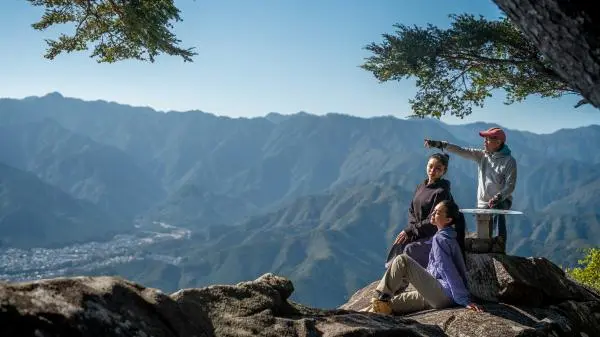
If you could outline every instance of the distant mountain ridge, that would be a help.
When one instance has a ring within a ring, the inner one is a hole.
[[[76,199],[57,188],[43,182],[32,174],[16,169],[0,163],[0,247],[16,247],[59,246],[67,244],[92,240],[105,240],[117,233],[125,231],[125,223],[120,219],[102,211],[89,202]]]
[[[167,288],[251,279],[270,271],[291,277],[305,302],[327,306],[336,303],[382,271],[381,260],[394,235],[405,226],[408,204],[415,187],[425,176],[424,169],[427,158],[434,151],[423,149],[423,138],[443,139],[461,145],[482,146],[477,131],[489,127],[486,123],[448,125],[436,120],[403,120],[391,117],[360,118],[338,114],[319,116],[303,113],[288,115],[272,113],[264,117],[250,118],[219,117],[202,112],[164,112],[100,101],[88,102],[52,94],[20,100],[0,98],[0,162],[27,172],[77,199],[82,200],[126,224],[124,230],[131,228],[133,219],[139,224],[161,221],[192,229],[194,234],[188,245],[158,247],[163,253],[187,257],[186,261],[177,266],[155,262],[127,264],[103,270]],[[545,135],[508,130],[508,143],[518,162],[519,173],[513,208],[524,211],[524,215],[509,218],[509,251],[514,254],[547,256],[558,264],[569,265],[576,261],[580,248],[600,244],[596,196],[600,190],[600,172],[594,169],[600,158],[595,146],[600,140],[600,126],[594,125]],[[471,207],[475,204],[476,164],[451,154],[448,176],[454,196],[462,207]],[[315,283],[327,276],[344,287],[340,291]]]
[[[106,211],[132,218],[140,212],[153,205],[165,196],[159,182],[146,171],[142,169],[126,154],[116,148],[95,142],[87,137],[67,130],[54,120],[46,118],[40,121],[0,126],[0,161],[33,173],[41,179],[60,188],[78,199],[87,200],[98,205]]]

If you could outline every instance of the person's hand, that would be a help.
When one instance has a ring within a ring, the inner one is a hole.
[[[406,232],[404,230],[399,233],[394,242],[394,244],[401,244],[405,242],[408,238]]]
[[[496,195],[488,201],[488,207],[494,209],[492,208],[496,208],[500,202],[501,199],[499,195]]]
[[[443,142],[434,140],[425,139],[424,142],[424,146],[427,148],[437,148],[442,149],[444,146]]]
[[[471,303],[466,306],[466,307],[468,310],[472,310],[476,312],[481,312],[485,311],[481,307],[474,303]]]

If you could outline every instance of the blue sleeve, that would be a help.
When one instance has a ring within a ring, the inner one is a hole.
[[[449,286],[454,302],[465,307],[470,303],[471,303],[470,294],[464,282],[463,276],[459,272],[457,267],[454,262],[451,252],[453,251],[449,244],[448,240],[443,240],[438,240],[438,245],[440,249],[437,250],[439,260],[441,264],[440,273],[442,278],[446,281]]]

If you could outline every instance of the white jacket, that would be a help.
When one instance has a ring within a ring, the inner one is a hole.
[[[512,201],[512,194],[515,188],[517,176],[517,169],[516,160],[512,157],[510,148],[505,144],[498,152],[490,153],[480,149],[467,148],[463,148],[454,144],[446,143],[446,148],[449,152],[454,153],[464,158],[473,160],[478,163],[477,207],[487,207],[488,201],[499,194],[500,200],[508,199]]]

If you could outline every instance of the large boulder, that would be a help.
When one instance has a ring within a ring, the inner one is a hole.
[[[491,302],[502,302],[512,304],[522,304],[534,307],[570,300],[579,301],[588,301],[599,300],[598,295],[590,291],[576,282],[568,278],[564,271],[546,258],[529,258],[498,254],[466,254],[466,261],[468,276],[468,284],[470,292],[478,299]]]
[[[471,293],[478,301],[498,303],[519,304],[535,307],[571,300],[580,302],[595,301],[600,300],[599,295],[569,278],[563,270],[545,258],[528,258],[499,254],[467,254],[466,259],[468,286]],[[378,282],[378,280],[359,290],[340,308],[345,309],[358,310],[367,306]]]
[[[492,337],[543,336],[572,336],[583,337],[600,336],[600,302],[580,302],[568,301],[555,306],[538,308],[526,306],[515,306],[507,304],[484,304],[485,313],[477,313],[460,308],[456,308],[444,310],[433,310],[414,314],[407,317],[423,324],[435,325],[441,328],[447,336],[473,337],[484,336]]]
[[[119,278],[107,277],[72,277],[37,281],[33,282],[9,284],[5,283],[0,284],[0,336],[13,337],[29,336],[42,337],[75,336],[152,336],[159,337],[182,336],[213,336],[212,331],[198,322],[187,319],[177,303],[167,295],[153,289],[144,287]]]
[[[405,336],[446,336],[439,327],[419,323],[413,320],[399,317],[388,317],[337,310],[328,311],[310,308],[286,301],[294,289],[292,283],[284,278],[267,274],[254,281],[231,285],[217,285],[203,288],[181,290],[169,296],[154,289],[144,287],[119,278],[109,277],[84,277],[66,278],[14,284],[0,283],[0,336],[5,337],[81,337],[86,336],[123,337],[127,336],[154,337],[264,336],[385,336],[394,333]]]
[[[341,310],[323,310],[307,307],[287,300],[293,290],[293,284],[287,279],[270,274],[266,274],[254,281],[240,283],[234,286],[220,285],[197,289],[186,289],[175,293],[171,296],[180,306],[188,319],[194,321],[207,317],[214,330],[215,336],[333,336],[374,336],[395,333],[405,336],[445,336],[439,327],[421,324],[413,320],[397,317],[384,317]]]
[[[467,252],[478,253],[505,253],[505,245],[498,236],[490,238],[465,237],[465,249]],[[475,235],[475,233],[470,233],[470,235]]]
[[[600,295],[568,278],[564,271],[545,258],[527,258],[497,254],[467,254],[467,262],[469,289],[485,309],[485,313],[477,313],[458,307],[441,310],[431,310],[404,316],[426,325],[435,325],[441,328],[447,336],[600,336]],[[361,310],[367,307],[379,281],[374,281],[354,294],[340,309],[347,310]]]
[[[539,260],[489,256],[473,256],[468,265],[484,266],[495,272],[497,284],[480,291],[481,296],[508,298],[506,294],[519,294],[516,284],[526,284],[529,290],[539,286],[540,277],[547,277],[546,290],[536,290],[539,294],[532,297],[543,303],[540,307],[492,303],[484,305],[486,312],[477,313],[461,308],[426,311],[403,317],[388,316],[356,311],[371,298],[372,287],[359,291],[343,309],[325,310],[307,307],[287,300],[295,288],[288,279],[267,273],[256,280],[232,285],[216,285],[202,288],[184,289],[170,295],[119,278],[109,277],[85,277],[63,278],[21,283],[0,283],[0,336],[72,337],[79,336],[103,336],[110,337],[133,336],[180,337],[255,336],[433,336],[600,336],[600,301],[593,292],[588,291],[562,276],[553,266]],[[481,273],[472,275],[473,279],[486,282]],[[499,268],[495,264],[511,266]]]

